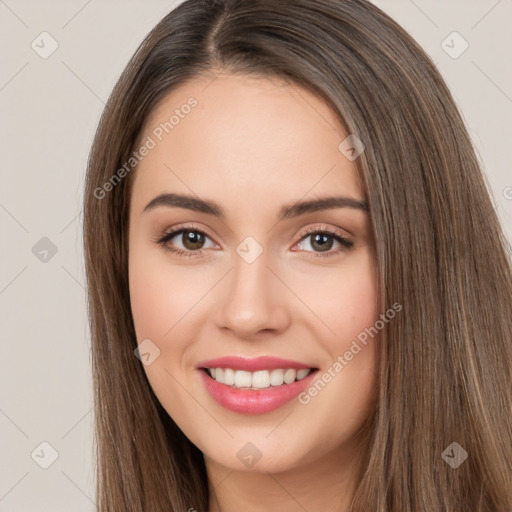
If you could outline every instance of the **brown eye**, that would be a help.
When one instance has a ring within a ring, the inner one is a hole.
[[[182,235],[181,241],[185,248],[189,250],[196,250],[201,249],[205,242],[205,238],[203,234],[199,232],[190,230],[183,230],[180,232]]]
[[[312,241],[311,245],[314,249],[318,249],[321,252],[327,251],[331,249],[333,245],[334,241],[334,236],[322,233],[317,233],[310,236]]]
[[[297,246],[303,251],[309,253],[308,257],[324,257],[335,256],[350,250],[354,245],[354,243],[340,234],[336,232],[324,229],[323,230],[317,229],[311,229],[304,234]],[[337,250],[331,250],[336,242],[341,247]]]
[[[154,240],[154,241],[166,250],[172,253],[189,257],[201,255],[204,249],[206,249],[205,244],[207,240],[211,240],[209,236],[205,234],[202,230],[195,228],[181,228],[164,234],[161,238]]]

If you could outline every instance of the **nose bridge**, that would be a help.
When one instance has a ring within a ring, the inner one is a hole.
[[[231,278],[231,282],[232,292],[238,295],[241,294],[240,299],[246,298],[246,295],[250,296],[263,291],[270,292],[267,281],[270,273],[267,267],[269,263],[268,252],[263,250],[259,251],[249,243],[243,244],[242,242],[237,249],[233,264],[234,267]],[[258,297],[252,296],[253,299]]]
[[[242,248],[237,248],[237,254],[234,258],[234,266],[231,278],[229,295],[237,310],[248,318],[257,315],[261,316],[269,307],[269,305],[272,301],[272,284],[268,282],[271,274],[267,267],[268,263],[268,254],[264,251],[257,255],[254,248],[250,248],[248,252],[240,254]]]
[[[282,329],[288,320],[282,297],[276,287],[280,286],[278,281],[269,269],[269,254],[253,237],[247,237],[237,246],[233,261],[233,268],[228,277],[219,306],[220,317],[218,326],[228,328],[240,337],[249,337],[259,331],[267,329]]]

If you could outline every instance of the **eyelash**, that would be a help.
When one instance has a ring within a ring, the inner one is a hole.
[[[199,233],[204,236],[210,238],[203,230],[191,224],[190,226],[180,227],[172,231],[166,233],[161,237],[153,241],[162,246],[164,250],[183,257],[196,257],[202,255],[204,249],[193,251],[190,250],[186,251],[173,248],[166,243],[176,236],[185,232],[190,232]],[[328,229],[320,229],[317,227],[307,229],[304,233],[302,233],[299,242],[308,237],[308,235],[315,234],[325,234],[331,236],[341,244],[342,248],[336,251],[331,251],[323,253],[310,251],[303,251],[309,253],[313,252],[314,255],[308,256],[313,258],[320,257],[329,257],[334,256],[349,250],[353,247],[354,243],[336,232]]]

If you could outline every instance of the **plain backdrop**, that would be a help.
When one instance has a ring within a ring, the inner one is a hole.
[[[1,246],[0,290],[1,331],[0,386],[0,512],[90,512],[94,510],[94,486],[90,346],[85,297],[81,230],[82,195],[86,160],[100,114],[113,86],[134,50],[154,25],[179,2],[167,0],[45,0],[0,0],[0,173],[0,224]],[[453,92],[486,173],[507,236],[512,240],[512,178],[510,148],[512,137],[512,29],[512,2],[508,0],[380,0],[377,4],[401,24],[432,57]]]

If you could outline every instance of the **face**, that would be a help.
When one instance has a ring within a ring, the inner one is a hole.
[[[378,321],[376,278],[369,215],[364,208],[364,193],[354,163],[338,148],[346,136],[332,111],[320,99],[300,87],[273,79],[231,75],[197,78],[172,91],[152,113],[139,140],[149,148],[134,174],[130,205],[129,234],[129,280],[132,313],[138,342],[146,355],[144,369],[158,400],[189,439],[205,454],[207,462],[234,469],[276,472],[308,464],[332,454],[350,453],[363,423],[373,409],[378,367],[378,335],[363,334]]]

